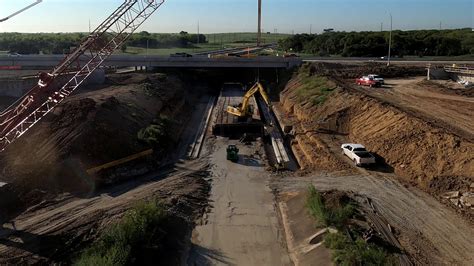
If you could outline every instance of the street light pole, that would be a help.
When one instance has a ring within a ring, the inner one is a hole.
[[[390,12],[390,27],[389,42],[388,59],[387,67],[388,66],[390,66],[391,54],[392,37],[393,23],[392,15]]]
[[[262,0],[258,0],[258,24],[257,41],[257,46],[260,47],[262,42]]]

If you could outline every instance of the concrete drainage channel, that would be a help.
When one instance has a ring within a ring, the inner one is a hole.
[[[191,148],[187,155],[189,159],[195,159],[199,158],[207,131],[215,105],[216,98],[215,96],[211,96],[207,105],[205,113],[206,114],[203,118],[203,120],[200,124],[200,126],[197,132],[194,140],[192,144],[191,143]]]
[[[240,142],[246,143],[248,139],[254,139],[260,137],[264,137],[267,141],[264,142],[266,149],[268,162],[271,166],[281,170],[286,169],[294,171],[298,169],[298,165],[292,155],[291,150],[286,144],[278,120],[273,112],[272,107],[267,105],[261,97],[251,97],[249,100],[251,105],[258,111],[254,111],[252,115],[253,116],[243,119],[227,112],[227,108],[230,106],[236,107],[241,105],[245,98],[243,89],[241,84],[230,83],[223,86],[216,104],[216,112],[213,125],[213,135],[234,138],[240,138]]]

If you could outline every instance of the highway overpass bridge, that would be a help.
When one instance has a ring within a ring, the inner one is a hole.
[[[301,65],[303,60],[296,58],[287,58],[268,56],[249,58],[233,57],[235,56],[216,58],[210,58],[206,56],[180,57],[158,56],[132,55],[114,55],[105,61],[104,65],[112,67],[143,67],[166,68],[289,68]],[[55,66],[65,57],[62,55],[24,55],[22,56],[6,56],[0,57],[0,68],[21,69],[47,69]],[[87,58],[83,57],[85,63]]]

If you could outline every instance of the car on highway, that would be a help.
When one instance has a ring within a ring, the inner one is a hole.
[[[372,87],[379,87],[383,84],[380,81],[376,80],[375,79],[368,76],[364,76],[355,80],[357,85],[362,85]]]
[[[375,74],[369,74],[368,77],[374,79],[375,81],[379,81],[381,85],[384,85],[385,84],[384,79],[384,78],[379,75]]]
[[[176,57],[185,58],[192,57],[192,55],[187,53],[181,52],[182,53],[178,53],[170,54],[170,57]]]
[[[297,54],[293,53],[287,53],[283,55],[283,58],[295,58],[299,57]]]
[[[8,57],[21,57],[22,55],[18,53],[10,53],[9,52]]]
[[[347,143],[341,145],[342,153],[348,157],[353,161],[356,166],[365,166],[372,165],[376,163],[376,160],[374,156],[369,152],[368,152],[364,146],[360,144]]]

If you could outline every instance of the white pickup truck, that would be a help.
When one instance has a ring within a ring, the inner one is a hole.
[[[342,153],[347,156],[353,161],[356,166],[360,166],[371,165],[376,163],[375,157],[369,152],[367,151],[363,145],[359,144],[343,144],[341,145]]]
[[[380,75],[374,74],[369,74],[368,77],[373,79],[374,80],[378,82],[382,85],[386,84],[385,83],[384,78],[383,79]]]

